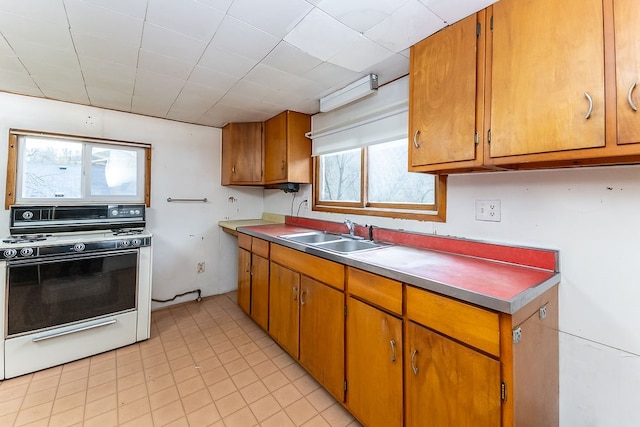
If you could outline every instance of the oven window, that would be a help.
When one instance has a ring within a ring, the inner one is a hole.
[[[138,253],[135,251],[115,254],[103,254],[99,256],[84,256],[22,264],[18,263],[8,265],[8,290],[7,337],[50,328],[136,308],[137,272]]]

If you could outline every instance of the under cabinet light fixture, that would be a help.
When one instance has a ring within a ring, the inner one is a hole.
[[[370,74],[339,90],[320,99],[320,112],[327,112],[340,107],[369,95],[377,91],[378,87],[378,76],[375,74]]]

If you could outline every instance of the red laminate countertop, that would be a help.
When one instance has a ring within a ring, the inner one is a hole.
[[[505,253],[497,257],[499,260],[467,255],[465,249],[470,240],[447,238],[447,247],[453,251],[436,250],[400,244],[393,244],[380,249],[342,254],[322,250],[281,238],[279,236],[303,232],[314,231],[314,229],[286,224],[275,224],[258,226],[240,227],[238,231],[295,249],[391,278],[411,285],[429,290],[498,311],[513,314],[545,291],[559,283],[560,275],[556,268],[550,269],[528,266],[519,254],[517,264],[500,260],[509,256],[509,251],[515,252],[523,248],[479,242],[471,242],[480,245],[476,252],[481,252],[483,244],[496,253],[496,248]],[[544,252],[544,256],[553,255],[557,261],[557,251],[527,248],[533,258],[539,257],[537,251]],[[456,247],[456,239],[463,254],[454,252]],[[412,241],[416,241],[415,236],[421,235],[412,235]],[[433,235],[425,237],[433,240]],[[535,259],[532,265],[536,265]]]

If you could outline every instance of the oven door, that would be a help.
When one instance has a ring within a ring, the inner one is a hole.
[[[20,260],[7,262],[7,278],[5,338],[45,331],[62,326],[76,324],[85,321],[136,309],[138,279],[137,275],[138,249],[95,254],[58,256],[42,260]]]

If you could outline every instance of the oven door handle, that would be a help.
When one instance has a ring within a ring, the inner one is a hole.
[[[96,328],[110,325],[115,323],[118,321],[115,319],[109,319],[104,321],[87,325],[80,326],[77,328],[70,329],[49,334],[45,335],[41,335],[33,338],[31,342],[37,342],[59,337],[78,332],[89,330]]]

